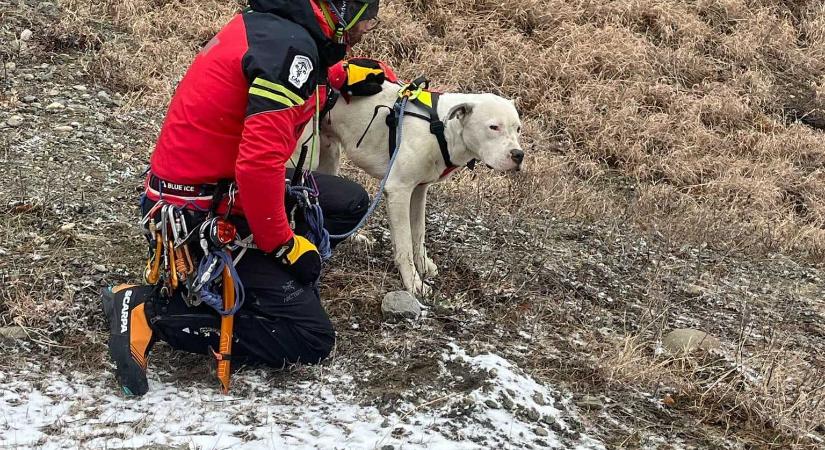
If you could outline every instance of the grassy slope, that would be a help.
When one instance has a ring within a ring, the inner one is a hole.
[[[628,406],[621,426],[605,424],[595,412],[592,419],[614,446],[638,446],[645,427],[706,445],[717,443],[720,436],[756,446],[813,445],[804,435],[822,424],[823,371],[817,353],[822,350],[821,303],[804,276],[806,269],[787,257],[819,263],[825,249],[822,131],[825,97],[825,6],[815,1],[512,1],[393,1],[383,7],[382,26],[357,53],[387,60],[405,77],[427,74],[441,90],[492,91],[517,100],[525,122],[524,147],[529,150],[527,171],[515,180],[482,173],[465,174],[435,191],[434,206],[452,213],[439,218],[458,222],[432,231],[435,253],[442,266],[441,290],[458,308],[478,308],[512,331],[529,329],[534,333],[534,352],[522,362],[540,375],[583,391],[617,397]],[[82,49],[91,76],[131,96],[131,105],[146,105],[159,114],[191,57],[236,9],[216,0],[104,2],[61,1],[70,13],[51,25],[43,44],[46,50]],[[386,288],[398,287],[384,248],[377,259],[346,255],[328,276],[325,294],[339,326],[375,318],[375,301]],[[662,330],[682,325],[703,326],[739,350],[732,359],[670,360],[650,351]],[[398,350],[394,344],[344,330],[338,351]],[[674,393],[680,407],[665,414],[631,398],[639,392]],[[486,325],[459,332],[445,321],[437,331],[475,340],[489,329]],[[771,374],[754,383],[737,368],[747,363],[757,374]],[[460,219],[475,214],[490,227],[477,230]],[[809,310],[814,311],[814,325],[799,325]],[[706,289],[698,295],[684,283],[695,283]],[[471,230],[464,243],[451,242]],[[379,330],[375,324],[361,327],[366,332]]]

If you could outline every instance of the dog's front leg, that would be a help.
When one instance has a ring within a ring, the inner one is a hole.
[[[426,198],[429,185],[423,184],[416,187],[413,191],[410,205],[411,207],[411,224],[414,261],[416,269],[422,278],[433,277],[439,273],[436,264],[428,257],[425,245],[426,227]]]
[[[406,289],[414,295],[428,296],[430,292],[430,287],[424,284],[415,266],[413,256],[413,246],[410,216],[410,204],[413,189],[408,186],[388,185],[385,189],[392,241],[394,246],[395,261]]]

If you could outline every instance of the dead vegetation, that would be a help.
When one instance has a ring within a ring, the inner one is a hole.
[[[386,4],[382,11],[383,25],[357,53],[386,60],[407,78],[426,73],[442,90],[489,91],[516,99],[525,121],[527,147],[532,149],[526,177],[535,189],[536,208],[550,208],[561,214],[590,219],[623,213],[638,226],[699,243],[751,251],[787,251],[821,260],[825,247],[825,179],[821,169],[825,156],[821,131],[825,105],[825,6],[813,0],[796,2],[720,0],[685,3],[664,0],[591,2],[548,2],[529,0],[507,3],[453,0],[422,2],[411,0]],[[216,1],[196,2],[146,1],[123,2],[63,0],[67,11],[47,38],[51,47],[71,46],[95,52],[88,65],[97,78],[152,105],[164,105],[196,51],[237,11],[237,3]],[[571,208],[571,204],[587,205],[595,200],[599,207]],[[127,33],[108,33],[110,26]]]
[[[443,269],[437,290],[452,303],[433,317],[438,333],[472,341],[496,328],[460,313],[477,307],[520,339],[515,330],[530,330],[534,352],[520,362],[541,376],[586,391],[627,398],[625,405],[608,406],[606,413],[628,411],[625,426],[601,425],[611,446],[641,447],[644,428],[668,432],[700,446],[816,447],[825,428],[822,289],[796,293],[822,281],[786,280],[789,274],[806,273],[805,264],[820,265],[825,254],[825,134],[825,7],[820,1],[738,0],[493,1],[487,0],[382,1],[382,25],[356,53],[386,60],[405,77],[427,74],[441,90],[488,91],[516,99],[525,123],[523,144],[528,154],[526,171],[514,179],[476,170],[435,189],[434,210],[446,210],[429,239],[440,244],[432,251]],[[195,52],[237,11],[237,3],[214,0],[135,0],[130,2],[61,0],[62,12],[38,39],[42,51],[78,53],[89,77],[127,95],[127,106],[144,107],[160,114]],[[376,350],[387,354],[410,351],[405,342],[389,343],[376,334],[383,329],[375,305],[384,291],[400,287],[391,267],[388,248],[380,244],[371,253],[345,252],[325,278],[325,296],[341,333],[337,352],[351,356]],[[727,355],[672,358],[655,351],[662,332],[684,321],[707,329],[727,342]],[[37,296],[72,294],[32,290],[32,280],[5,286],[0,304],[2,316],[39,329],[50,329],[47,318],[61,313],[37,302]],[[708,289],[698,299],[684,295],[679,284],[691,279]],[[632,400],[639,391],[649,393],[652,403]],[[41,332],[41,338],[66,343],[62,336]],[[12,233],[14,224],[0,222],[0,231]],[[138,266],[137,255],[123,265]],[[798,259],[799,266],[775,260]],[[148,157],[150,146],[137,150]]]

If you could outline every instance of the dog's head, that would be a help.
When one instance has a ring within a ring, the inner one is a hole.
[[[517,111],[512,101],[500,97],[492,94],[484,94],[480,100],[472,103],[464,103],[457,105],[451,109],[448,115],[448,120],[458,120],[462,128],[461,135],[468,150],[473,153],[483,162],[495,170],[504,171],[515,171],[520,170],[524,157],[524,153],[519,142],[519,137],[521,130],[521,122]]]

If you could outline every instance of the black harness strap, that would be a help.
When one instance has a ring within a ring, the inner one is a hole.
[[[333,108],[337,102],[341,95],[338,91],[330,87],[327,87],[327,94],[325,103],[323,107],[320,111],[319,120],[323,119]]]
[[[232,180],[228,179],[222,179],[217,182],[215,190],[213,194],[211,205],[209,213],[210,216],[216,216],[218,208],[224,196],[227,195],[233,182]],[[228,208],[227,213],[227,217],[231,211],[231,204],[229,210]]]
[[[432,106],[427,105],[416,98],[411,101],[426,111],[427,115],[420,114],[413,112],[405,111],[404,116],[412,116],[430,123],[430,132],[436,137],[445,166],[449,169],[458,167],[451,160],[445,133],[445,123],[439,118],[437,110],[438,102],[440,94],[434,92],[430,92]],[[396,103],[395,108],[385,105],[376,105],[373,115],[366,128],[357,142],[356,147],[359,148],[377,116],[380,109],[385,108],[389,110],[385,122],[389,130],[388,137],[388,151],[391,158],[397,147],[398,111],[399,98]],[[420,78],[411,83],[412,88],[419,86],[423,83],[427,83],[426,79]],[[477,160],[472,159],[466,165],[470,170],[474,169]]]
[[[440,95],[436,93],[431,93],[432,103],[432,107],[427,107],[424,105],[429,111],[430,116],[429,119],[431,133],[435,135],[446,167],[456,167],[451,161],[448,149],[445,133],[445,123],[439,119],[437,111],[438,100]],[[416,102],[420,105],[422,103]]]

